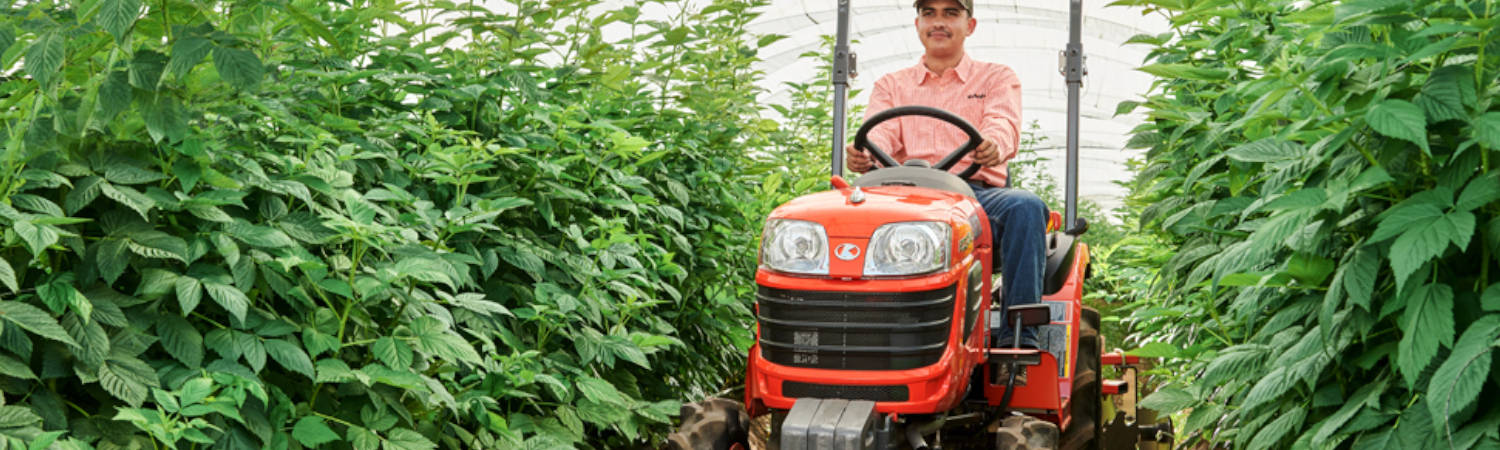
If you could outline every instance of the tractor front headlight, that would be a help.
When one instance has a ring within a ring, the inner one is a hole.
[[[829,245],[825,228],[818,223],[798,220],[774,219],[767,221],[763,234],[760,256],[762,266],[781,272],[800,274],[827,275],[829,271],[828,249]]]
[[[922,221],[890,223],[883,225],[874,232],[869,243],[863,271],[864,276],[896,276],[919,275],[946,269],[949,263],[950,255],[951,232],[948,224],[940,222]]]

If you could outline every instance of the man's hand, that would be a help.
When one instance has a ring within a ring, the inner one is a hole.
[[[852,143],[846,145],[845,151],[846,161],[846,166],[849,170],[862,173],[871,170],[873,163],[871,157],[864,151],[857,150]]]
[[[1000,147],[993,139],[985,138],[978,148],[972,154],[973,160],[984,167],[994,167],[1012,158],[1015,154],[1014,150],[1001,154]]]

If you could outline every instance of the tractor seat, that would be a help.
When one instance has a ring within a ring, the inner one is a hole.
[[[950,173],[931,169],[927,160],[914,159],[901,166],[884,168],[871,171],[857,178],[851,185],[867,188],[871,187],[896,185],[922,187],[941,190],[960,194],[970,197],[975,197],[972,187],[962,179]]]

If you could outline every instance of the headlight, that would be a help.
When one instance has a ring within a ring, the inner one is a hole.
[[[873,234],[868,247],[863,274],[867,276],[884,276],[917,275],[946,269],[949,262],[951,235],[949,227],[945,222],[901,222],[882,225]]]
[[[762,265],[777,271],[790,273],[827,275],[829,270],[828,251],[828,241],[826,231],[822,225],[812,222],[796,220],[772,219],[767,222],[762,239],[761,253]]]

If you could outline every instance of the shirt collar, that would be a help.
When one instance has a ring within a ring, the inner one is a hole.
[[[966,51],[956,66],[950,70],[954,71],[960,83],[966,83],[970,78],[975,64]],[[916,67],[916,74],[913,81],[913,85],[921,85],[930,77],[938,77],[938,74],[933,74],[925,65],[926,56],[923,54]]]

